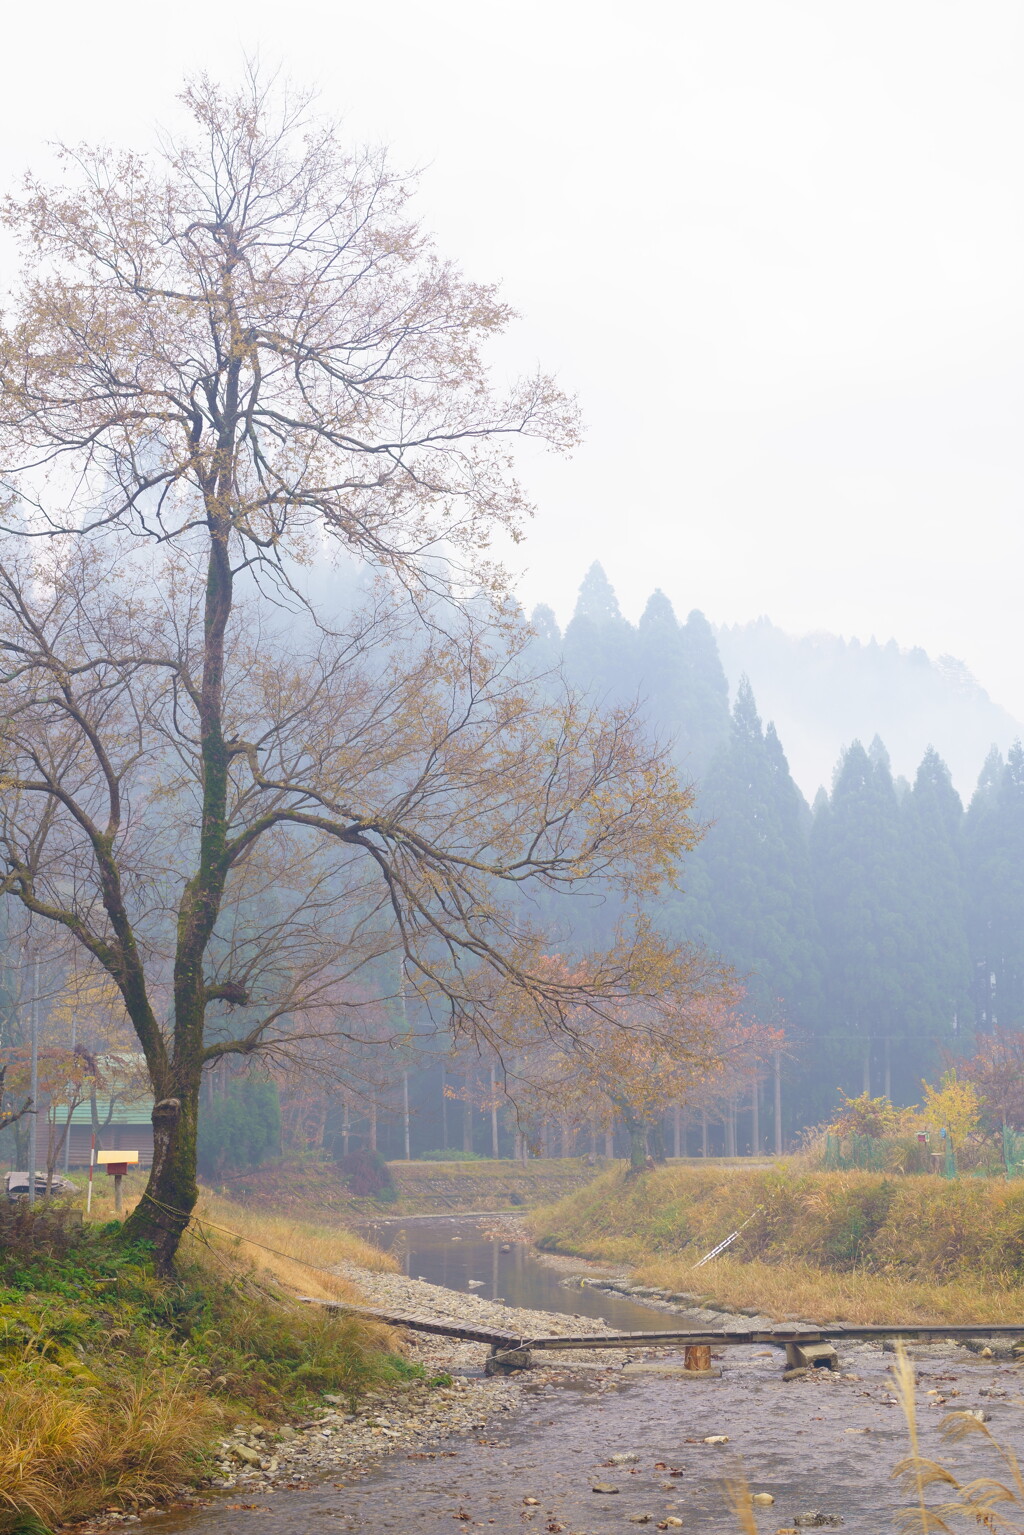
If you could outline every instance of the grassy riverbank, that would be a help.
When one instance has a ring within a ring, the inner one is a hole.
[[[1024,1181],[895,1177],[866,1173],[803,1173],[782,1166],[748,1171],[667,1167],[629,1181],[619,1169],[608,1173],[556,1204],[534,1212],[531,1225],[542,1249],[629,1264],[641,1282],[704,1296],[710,1305],[757,1309],[781,1319],[794,1316],[855,1323],[1024,1321]],[[740,1225],[744,1228],[727,1253],[695,1270],[696,1262]]]
[[[416,1373],[395,1351],[394,1333],[374,1323],[302,1305],[296,1294],[354,1299],[352,1286],[317,1269],[348,1260],[381,1269],[392,1261],[350,1234],[244,1210],[225,1200],[206,1198],[200,1210],[206,1218],[184,1241],[175,1282],[157,1279],[147,1249],[123,1243],[118,1225],[106,1219],[106,1190],[100,1185],[95,1219],[85,1224],[76,1210],[4,1212],[0,1233],[0,1535],[41,1530],[102,1508],[139,1506],[170,1496],[175,1488],[201,1479],[209,1465],[208,1448],[225,1425],[252,1418],[274,1423],[305,1412],[327,1392],[350,1394]]]

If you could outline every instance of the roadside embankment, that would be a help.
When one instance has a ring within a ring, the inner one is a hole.
[[[223,1184],[226,1192],[234,1202],[255,1204],[321,1221],[332,1218],[349,1221],[367,1216],[461,1213],[471,1211],[497,1211],[531,1207],[558,1200],[590,1182],[601,1170],[582,1158],[534,1159],[524,1163],[508,1159],[483,1159],[471,1161],[395,1161],[387,1164],[395,1190],[388,1199],[353,1196],[335,1162],[325,1158],[305,1157],[280,1160],[232,1177]]]
[[[977,1179],[948,1181],[935,1177],[896,1177],[867,1173],[808,1173],[782,1165],[750,1171],[665,1167],[629,1180],[620,1169],[608,1172],[554,1205],[533,1212],[529,1223],[541,1250],[628,1264],[636,1282],[663,1290],[697,1294],[704,1306],[733,1310],[753,1309],[780,1320],[797,1317],[866,1324],[896,1322],[1000,1322],[1024,1319],[1024,1183]],[[739,1234],[726,1252],[696,1270],[700,1258],[739,1228]]]

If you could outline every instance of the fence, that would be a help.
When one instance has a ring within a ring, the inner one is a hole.
[[[891,1167],[909,1173],[936,1173],[952,1180],[959,1175],[950,1137],[943,1132],[940,1152],[928,1152],[907,1142],[865,1135],[854,1135],[844,1138],[831,1134],[826,1135],[824,1166],[826,1170],[858,1170],[883,1171]],[[1024,1176],[1024,1136],[1014,1138],[1011,1132],[1004,1131],[1004,1142],[1007,1134],[1016,1141],[1020,1164],[1019,1176]]]
[[[1024,1177],[1024,1136],[1013,1131],[1004,1124],[1002,1132],[1004,1164],[1007,1178]]]

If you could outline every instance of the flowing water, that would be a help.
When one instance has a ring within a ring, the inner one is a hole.
[[[360,1232],[375,1244],[393,1253],[409,1276],[515,1307],[600,1318],[618,1331],[656,1330],[675,1325],[665,1315],[625,1298],[588,1288],[566,1287],[559,1273],[539,1260],[523,1242],[508,1242],[488,1231],[497,1221],[479,1217],[452,1216],[386,1221],[366,1225]]]
[[[681,1535],[736,1535],[742,1526],[728,1506],[727,1482],[740,1474],[776,1501],[757,1513],[759,1535],[791,1528],[795,1517],[811,1510],[837,1520],[844,1535],[888,1535],[904,1501],[890,1473],[908,1450],[906,1427],[887,1378],[892,1357],[862,1348],[844,1355],[844,1378],[824,1372],[784,1384],[779,1351],[739,1347],[725,1350],[722,1379],[697,1381],[600,1369],[545,1384],[538,1379],[524,1388],[522,1409],[509,1421],[493,1417],[485,1429],[452,1437],[432,1453],[398,1454],[365,1478],[261,1495],[257,1506],[240,1503],[236,1492],[193,1512],[160,1520],[173,1535],[316,1535],[322,1531],[368,1535],[451,1535],[455,1528],[479,1528],[495,1534],[565,1531],[567,1535],[622,1535],[636,1523],[655,1528],[669,1518],[682,1520]],[[602,1317],[617,1329],[658,1330],[669,1322],[663,1313],[603,1292],[570,1288],[519,1243],[505,1253],[478,1220],[460,1218],[384,1222],[367,1234],[399,1256],[408,1274],[521,1307]],[[985,1408],[996,1436],[1020,1452],[1022,1417],[1017,1368],[956,1355],[919,1364],[922,1451],[953,1465],[961,1477],[997,1472],[994,1449],[980,1433],[958,1448],[940,1442],[933,1392],[950,1397],[943,1409]],[[711,1434],[728,1436],[725,1447],[705,1444]],[[637,1459],[615,1465],[610,1457],[624,1453]],[[594,1492],[598,1483],[617,1491]]]

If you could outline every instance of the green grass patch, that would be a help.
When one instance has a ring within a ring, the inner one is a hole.
[[[360,1317],[300,1303],[285,1279],[253,1263],[251,1243],[213,1233],[185,1239],[175,1280],[157,1278],[147,1246],[125,1242],[119,1222],[83,1223],[75,1210],[47,1207],[39,1211],[4,1212],[0,1222],[0,1535],[9,1535],[35,1519],[42,1528],[110,1505],[139,1506],[164,1497],[177,1485],[203,1477],[208,1465],[207,1448],[226,1423],[249,1417],[278,1422],[311,1410],[326,1392],[355,1398],[368,1388],[424,1376],[422,1369],[398,1355],[393,1331]],[[278,1246],[283,1239],[275,1229],[268,1239]]]

